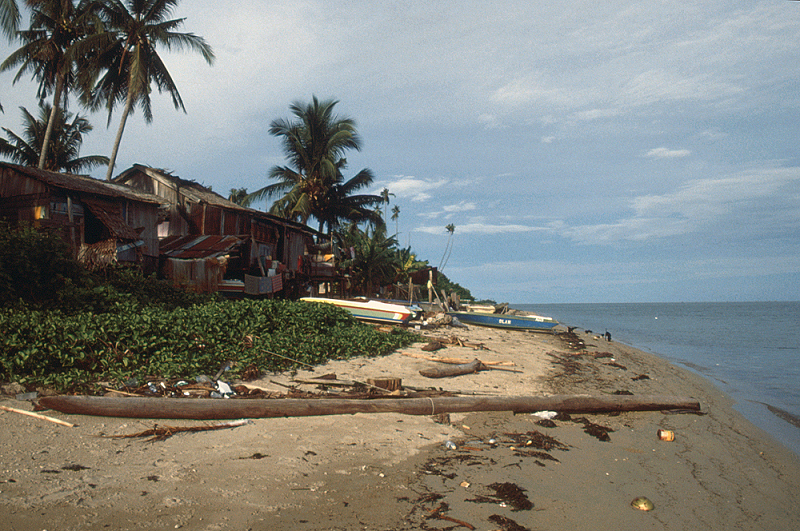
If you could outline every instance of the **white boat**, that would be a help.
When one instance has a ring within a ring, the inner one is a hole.
[[[317,297],[304,297],[299,300],[318,303],[332,304],[347,310],[357,319],[366,321],[383,322],[395,324],[406,324],[411,317],[412,313],[407,307],[397,304],[392,304],[363,298],[353,299],[337,299]]]

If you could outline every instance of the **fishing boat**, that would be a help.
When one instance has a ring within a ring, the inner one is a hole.
[[[304,297],[299,300],[310,302],[331,304],[349,311],[356,319],[366,321],[381,322],[395,324],[406,324],[411,317],[412,313],[407,307],[397,304],[392,304],[364,298],[354,299],[337,299],[317,297]]]
[[[411,302],[403,300],[397,299],[382,299],[373,299],[373,300],[384,303],[402,306],[408,309],[411,313],[411,320],[414,320],[422,316],[425,311],[419,303],[415,302]]]
[[[535,315],[521,315],[505,313],[496,313],[472,311],[463,312],[457,311],[447,311],[448,315],[457,318],[461,323],[489,327],[518,330],[541,331],[549,331],[559,324],[554,318]]]

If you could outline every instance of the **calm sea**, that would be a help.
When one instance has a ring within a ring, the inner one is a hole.
[[[654,354],[706,377],[735,400],[737,410],[754,423],[800,456],[800,336],[795,328],[800,324],[800,302],[749,302],[745,303],[654,303],[513,305],[513,307],[553,317],[563,324],[602,334],[608,331],[615,340]]]

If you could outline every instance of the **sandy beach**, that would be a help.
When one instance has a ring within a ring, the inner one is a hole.
[[[559,416],[549,421],[531,414],[477,413],[425,416],[370,414],[264,419],[231,429],[176,434],[163,441],[109,437],[136,433],[158,425],[195,426],[208,424],[196,421],[157,421],[67,415],[45,410],[40,413],[76,424],[72,428],[0,410],[0,506],[4,515],[0,530],[177,529],[218,530],[343,530],[468,529],[491,530],[687,530],[785,530],[800,527],[800,459],[733,410],[731,400],[706,380],[645,352],[578,332],[586,347],[580,350],[557,336],[471,327],[467,329],[445,327],[420,333],[430,337],[457,337],[468,345],[449,345],[435,352],[422,351],[423,342],[385,357],[332,362],[309,373],[269,375],[247,384],[280,391],[295,380],[334,374],[342,381],[396,376],[408,387],[434,388],[484,396],[542,396],[552,394],[591,394],[671,395],[698,399],[703,414],[655,412]],[[514,362],[505,368],[443,379],[424,378],[418,371],[442,365],[418,356],[437,356],[489,362]],[[3,395],[0,405],[31,411],[33,405]],[[630,502],[644,496],[655,506],[650,512],[633,508]],[[660,441],[657,430],[672,430],[674,441]]]

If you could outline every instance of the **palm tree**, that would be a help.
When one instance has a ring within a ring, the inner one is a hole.
[[[319,211],[316,216],[320,223],[320,232],[323,232],[326,226],[329,234],[340,227],[343,221],[358,223],[367,222],[376,227],[381,227],[385,226],[380,212],[370,208],[382,199],[378,196],[366,194],[356,195],[356,191],[367,187],[374,181],[370,169],[364,169],[344,183],[343,178],[339,172],[336,179],[319,202]]]
[[[20,14],[19,9],[15,0],[0,0],[0,31],[4,34],[11,40],[16,36],[16,32],[18,28],[20,20]]]
[[[387,238],[384,227],[374,227],[363,232],[353,224],[341,235],[343,247],[353,248],[355,252],[355,258],[345,260],[343,264],[351,269],[354,284],[359,287],[363,295],[374,295],[381,286],[392,282],[397,270],[397,256],[393,249],[397,242],[393,236]]]
[[[252,202],[252,197],[248,193],[246,188],[231,188],[228,199],[232,202],[244,207],[249,207]]]
[[[10,42],[14,39],[19,26],[20,16],[20,12],[15,0],[0,0],[0,33],[4,34]],[[4,112],[4,110],[0,102],[0,112]]]
[[[171,49],[187,49],[199,52],[208,64],[213,64],[214,56],[212,49],[203,38],[190,33],[179,33],[174,31],[181,26],[185,19],[169,19],[179,0],[105,0],[100,11],[102,18],[106,22],[109,41],[93,67],[94,71],[104,70],[104,74],[97,80],[91,100],[92,106],[96,108],[104,104],[108,110],[109,124],[114,107],[119,103],[125,102],[108,167],[106,178],[110,181],[128,116],[132,114],[136,105],[140,105],[146,122],[153,121],[150,96],[152,83],[161,92],[165,91],[170,94],[175,108],[186,111],[178,90],[156,49],[158,45]]]
[[[56,118],[62,105],[66,106],[70,91],[76,88],[78,82],[77,63],[90,55],[94,40],[87,37],[98,27],[95,15],[97,4],[93,1],[80,1],[77,5],[71,0],[27,0],[32,10],[30,30],[17,32],[17,36],[23,43],[22,47],[12,53],[0,66],[0,71],[5,71],[19,66],[19,70],[13,81],[15,84],[25,73],[30,71],[39,84],[37,95],[41,101],[47,98],[52,90],[53,96],[52,111],[43,140],[38,167],[44,167]],[[9,16],[10,11],[4,11],[4,19]],[[10,2],[6,1],[6,10]]]
[[[388,205],[390,201],[389,196],[395,197],[395,194],[390,193],[388,188],[383,188],[380,195],[383,203],[384,203],[384,222],[388,223]]]
[[[19,136],[4,127],[8,141],[0,139],[0,153],[18,164],[29,166],[37,166],[40,159],[40,152],[51,115],[54,116],[54,125],[47,155],[43,169],[56,172],[79,173],[108,163],[108,157],[98,155],[83,157],[78,156],[84,135],[94,129],[84,117],[76,115],[73,121],[69,122],[73,115],[61,109],[54,114],[49,104],[40,105],[38,119],[29,113],[27,109],[21,108],[24,126],[23,135]]]
[[[321,233],[327,224],[329,232],[342,220],[379,222],[374,215],[367,212],[369,206],[378,204],[383,200],[377,195],[350,196],[353,192],[372,183],[372,174],[367,168],[346,182],[341,173],[346,166],[345,152],[350,149],[360,150],[360,141],[353,119],[336,117],[333,110],[338,101],[334,100],[319,101],[314,95],[310,104],[295,102],[289,107],[297,120],[293,121],[278,119],[271,123],[270,134],[282,138],[283,146],[289,165],[272,167],[269,177],[278,181],[252,193],[253,198],[257,200],[268,198],[281,193],[285,194],[273,203],[270,212],[277,215],[306,223],[310,217],[317,218]]]
[[[445,228],[449,234],[448,239],[444,253],[438,269],[443,270],[447,262],[452,251],[452,239],[454,234],[455,228],[455,224],[448,224]]]
[[[404,283],[408,282],[410,275],[423,269],[428,266],[428,261],[418,261],[415,254],[412,254],[411,247],[396,250],[395,275],[394,281]]]
[[[392,210],[392,215],[391,219],[396,222],[396,235],[400,234],[399,233],[399,219],[400,209],[398,205],[395,205]]]

